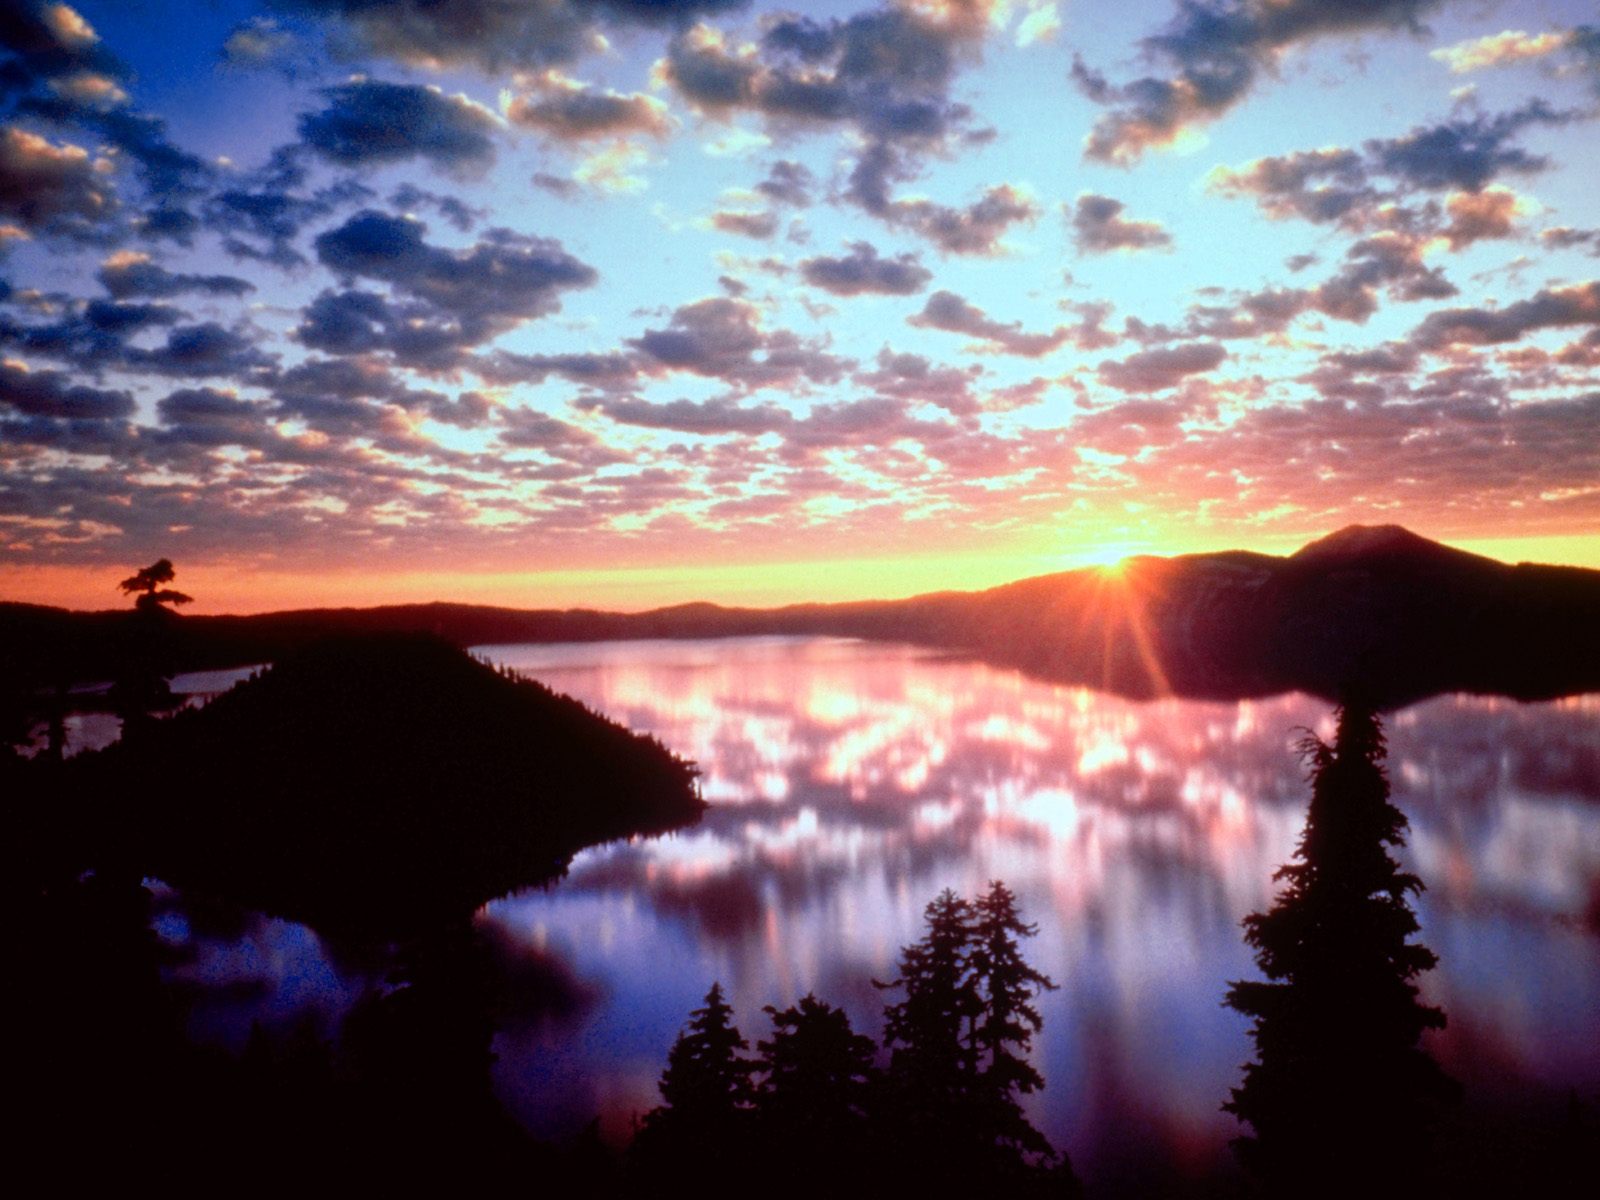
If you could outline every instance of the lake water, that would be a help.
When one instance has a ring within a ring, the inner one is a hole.
[[[721,981],[751,1042],[770,1032],[763,1005],[786,1006],[808,991],[846,1007],[859,1028],[877,1034],[884,999],[870,981],[893,978],[899,947],[920,937],[924,905],[945,886],[969,896],[1003,878],[1039,929],[1024,951],[1061,986],[1043,998],[1035,1059],[1047,1083],[1032,1105],[1036,1122],[1091,1181],[1156,1173],[1202,1174],[1223,1163],[1238,1125],[1218,1109],[1250,1053],[1244,1020],[1220,1004],[1230,980],[1256,975],[1239,922],[1273,901],[1272,872],[1292,855],[1309,792],[1294,746],[1306,727],[1331,735],[1329,706],[1301,695],[1245,702],[1129,701],[906,647],[827,638],[479,647],[478,654],[518,669],[699,761],[710,811],[692,831],[587,851],[558,886],[497,900],[478,917],[560,997],[506,1022],[496,1040],[498,1086],[507,1104],[535,1131],[572,1132],[598,1113],[615,1136],[651,1105],[668,1046],[713,980]],[[1389,769],[1396,801],[1412,821],[1404,861],[1425,880],[1421,937],[1441,958],[1422,986],[1450,1023],[1428,1046],[1474,1097],[1556,1106],[1569,1087],[1595,1097],[1600,1076],[1600,695],[1534,704],[1464,696],[1433,699],[1389,718]],[[286,1017],[305,1005],[351,997],[364,981],[304,930],[276,920],[209,938],[174,908],[162,930],[196,952],[184,974],[219,987],[196,1021],[237,1038],[247,1016]]]

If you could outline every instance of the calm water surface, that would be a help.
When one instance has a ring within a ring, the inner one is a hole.
[[[1087,1176],[1125,1174],[1157,1160],[1196,1174],[1223,1160],[1237,1123],[1217,1110],[1250,1052],[1244,1021],[1219,1003],[1230,980],[1255,974],[1239,921],[1272,903],[1272,872],[1292,855],[1309,791],[1294,746],[1306,727],[1331,735],[1329,707],[1302,695],[1239,703],[1131,702],[905,647],[825,638],[482,647],[477,653],[525,672],[699,761],[710,812],[691,832],[586,851],[560,885],[495,901],[478,918],[543,979],[543,1001],[497,1036],[498,1084],[509,1106],[541,1133],[573,1131],[598,1112],[620,1136],[631,1114],[651,1107],[668,1045],[714,979],[723,983],[751,1042],[770,1031],[763,1005],[785,1006],[809,990],[846,1007],[859,1028],[878,1033],[883,1000],[870,980],[893,978],[899,947],[920,937],[923,905],[945,886],[971,896],[997,877],[1009,883],[1040,930],[1026,951],[1061,987],[1043,998],[1035,1058],[1047,1081],[1034,1118]],[[1394,714],[1388,726],[1394,797],[1412,821],[1406,861],[1428,884],[1418,904],[1425,942],[1441,956],[1423,991],[1450,1019],[1429,1047],[1476,1094],[1544,1103],[1572,1088],[1600,1095],[1600,695],[1539,704],[1448,696]],[[299,927],[264,920],[241,937],[207,939],[174,914],[166,932],[198,949],[189,975],[228,987],[209,1012],[218,1029],[243,1013],[285,1016],[316,1000],[352,996],[362,980]]]

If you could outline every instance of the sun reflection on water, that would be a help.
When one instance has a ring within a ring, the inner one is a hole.
[[[918,936],[922,905],[945,885],[968,894],[1003,876],[1041,927],[1034,958],[1065,986],[1046,998],[1038,1058],[1050,1084],[1036,1103],[1043,1125],[1078,1158],[1091,1160],[1136,1094],[1142,1119],[1191,1161],[1215,1162],[1235,1128],[1217,1108],[1248,1052],[1239,1020],[1218,1003],[1228,981],[1254,972],[1238,923],[1272,901],[1272,872],[1291,855],[1306,801],[1305,770],[1294,749],[1305,728],[1329,732],[1327,706],[1299,695],[1234,703],[1132,702],[900,646],[775,637],[724,642],[487,648],[489,653],[700,760],[713,809],[692,833],[597,849],[579,857],[562,887],[493,904],[486,920],[538,924],[582,973],[604,980],[610,996],[583,1037],[596,1077],[642,1072],[591,1093],[647,1097],[661,1056],[631,1060],[606,1048],[647,1027],[662,1053],[712,978],[722,980],[751,1036],[764,1034],[759,1010],[813,989],[844,1004],[861,1027],[876,1031],[882,1002],[868,981],[891,976],[898,947]],[[1581,924],[1600,891],[1600,781],[1582,767],[1600,760],[1600,696],[1531,706],[1461,696],[1396,713],[1390,723],[1391,777],[1413,825],[1408,856],[1430,885],[1420,904],[1425,935],[1445,960],[1428,985],[1462,1026],[1488,1030],[1558,1082],[1600,1082],[1594,1011],[1600,1008],[1600,952]],[[503,1068],[538,1071],[553,1043]],[[1555,1004],[1542,999],[1548,973],[1565,980]],[[1446,947],[1471,946],[1453,965]]]
[[[1249,1052],[1241,1019],[1219,1004],[1229,981],[1255,974],[1239,921],[1272,903],[1273,871],[1293,853],[1308,793],[1296,746],[1305,728],[1330,733],[1328,706],[1302,695],[1232,703],[1124,700],[906,647],[817,638],[485,647],[479,652],[536,677],[700,762],[709,810],[699,826],[675,835],[607,844],[580,855],[560,885],[497,900],[479,918],[522,952],[560,964],[592,1002],[567,1021],[523,1021],[497,1038],[498,1084],[505,1100],[537,1132],[573,1133],[598,1111],[615,1137],[651,1104],[667,1047],[712,980],[721,980],[751,1041],[766,1035],[763,1005],[787,1005],[809,990],[844,1006],[858,1027],[875,1034],[899,948],[919,936],[923,905],[944,886],[968,895],[1003,877],[1041,930],[1029,958],[1063,986],[1044,997],[1036,1058],[1048,1087],[1033,1099],[1035,1120],[1091,1175],[1100,1156],[1140,1153],[1199,1173],[1225,1158],[1234,1123],[1217,1109]],[[1470,697],[1442,698],[1392,715],[1389,764],[1397,801],[1412,820],[1406,859],[1428,884],[1418,903],[1424,939],[1442,959],[1423,987],[1451,1019],[1433,1047],[1450,1069],[1478,1087],[1600,1088],[1600,695],[1533,705]],[[254,957],[258,975],[301,959]],[[229,951],[219,946],[212,973],[229,974]]]

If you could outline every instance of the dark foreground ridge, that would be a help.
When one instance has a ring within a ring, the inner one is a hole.
[[[147,724],[115,746],[66,764],[76,795],[105,798],[103,820],[149,875],[214,891],[320,928],[391,929],[444,912],[469,913],[487,899],[561,875],[574,852],[588,845],[636,834],[657,833],[695,822],[704,807],[694,788],[695,768],[652,739],[638,735],[535,682],[498,672],[436,637],[369,633],[313,643],[202,708]]]
[[[1087,569],[1037,577],[976,593],[938,593],[904,600],[755,609],[693,604],[631,614],[578,610],[522,610],[450,604],[285,612],[244,617],[181,617],[165,613],[179,670],[272,661],[318,637],[350,631],[428,632],[461,646],[497,643],[774,635],[831,635],[904,642],[962,653],[1049,679],[1142,697],[1169,694],[1223,700],[1300,690],[1334,700],[1357,678],[1377,704],[1391,706],[1453,690],[1542,698],[1600,688],[1600,571],[1530,564],[1512,566],[1435,543],[1396,526],[1350,526],[1283,558],[1240,551],[1129,560],[1117,571]],[[0,603],[0,650],[12,660],[14,675],[38,688],[106,676],[132,619],[127,613],[85,613]]]

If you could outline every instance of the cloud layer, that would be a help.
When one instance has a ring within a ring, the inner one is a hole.
[[[1589,178],[1600,34],[1560,3],[1546,26],[1515,28],[1443,0],[1172,0],[1146,29],[1061,6],[962,0],[866,0],[817,12],[732,0],[277,1],[240,5],[230,28],[154,5],[143,26],[104,4],[0,0],[0,545],[17,578],[96,577],[161,557],[233,571],[471,572],[706,570],[717,564],[1040,554],[1290,543],[1349,521],[1399,520],[1439,537],[1573,536],[1600,518],[1600,202]]]

